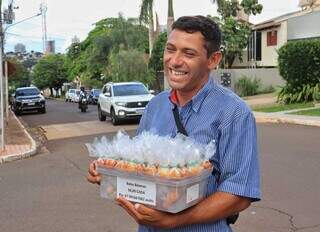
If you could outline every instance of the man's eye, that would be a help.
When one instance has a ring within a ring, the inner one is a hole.
[[[174,52],[174,49],[169,47],[166,47],[166,50],[169,52]]]
[[[185,53],[187,57],[194,57],[196,55],[193,53],[187,52]]]

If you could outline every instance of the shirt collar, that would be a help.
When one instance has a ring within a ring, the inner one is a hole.
[[[200,90],[191,100],[192,104],[192,109],[197,113],[202,103],[209,92],[210,90],[210,86],[212,85],[213,81],[210,77],[209,80],[207,82]],[[169,99],[172,104],[172,108],[174,108],[174,105],[178,105],[178,102],[176,90],[171,90],[169,95]]]

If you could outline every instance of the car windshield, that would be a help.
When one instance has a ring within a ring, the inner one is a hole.
[[[74,93],[76,93],[76,95],[80,95],[80,90],[78,90]]]
[[[113,86],[114,96],[118,96],[143,95],[148,94],[148,92],[145,86],[141,84],[130,84],[126,85],[117,85]]]
[[[27,89],[21,89],[16,91],[16,96],[25,96],[38,95],[40,94],[39,90],[36,88],[29,88]]]

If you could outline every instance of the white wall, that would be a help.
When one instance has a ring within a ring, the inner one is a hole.
[[[227,72],[231,74],[231,82],[232,86],[231,87],[234,91],[234,86],[238,79],[239,79],[245,76],[251,79],[255,78],[260,79],[260,83],[262,88],[265,88],[270,86],[271,85],[274,87],[284,86],[285,82],[283,78],[281,77],[279,73],[278,68],[260,68],[256,69],[222,69],[214,70],[211,72],[211,76],[219,83],[221,83],[220,73]]]
[[[262,39],[261,44],[262,48],[261,61],[257,62],[258,66],[277,66],[277,56],[278,58],[277,50],[284,45],[287,41],[287,21],[283,21],[279,27],[277,29],[277,45],[275,46],[267,46],[267,32],[271,31],[271,29],[269,30],[262,31]]]
[[[247,67],[251,64],[248,61],[248,54],[247,49],[244,49],[242,53],[242,58],[243,62],[240,62],[240,60],[238,58],[237,56],[233,64],[233,67]]]

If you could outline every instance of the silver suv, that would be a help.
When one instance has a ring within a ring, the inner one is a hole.
[[[146,87],[142,83],[138,82],[129,82],[113,83],[111,82],[104,85],[98,99],[98,116],[100,121],[105,121],[107,116],[111,117],[112,124],[117,125],[121,120],[125,119],[129,119],[133,118],[138,119],[142,116],[144,110],[149,101],[151,100],[154,95],[150,94]]]

